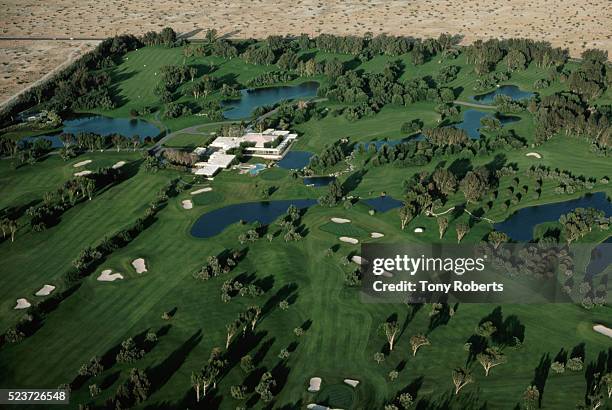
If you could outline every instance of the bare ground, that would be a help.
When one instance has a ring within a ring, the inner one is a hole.
[[[84,0],[76,2],[65,0],[50,0],[43,2],[36,0],[0,0],[3,15],[0,19],[0,37],[29,37],[98,38],[124,33],[138,34],[168,26],[184,33],[200,30],[194,37],[201,37],[205,29],[212,28],[235,37],[265,37],[271,34],[329,33],[346,34],[383,33],[421,37],[436,36],[443,32],[464,35],[464,43],[495,37],[526,37],[548,41],[555,45],[569,48],[573,56],[578,56],[586,48],[597,47],[612,52],[612,8],[609,0],[595,0],[571,2],[566,0],[446,0],[439,1],[361,0],[215,0],[209,1],[161,0],[154,3],[138,0],[127,2],[119,0]],[[63,61],[74,47],[63,42],[44,46],[37,43],[11,44],[0,42],[0,47],[17,58],[9,57],[2,53],[0,71],[0,101],[20,89]],[[28,74],[17,73],[25,64]]]

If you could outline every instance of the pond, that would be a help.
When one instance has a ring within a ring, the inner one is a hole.
[[[479,139],[480,135],[481,119],[485,117],[493,117],[490,113],[473,109],[469,109],[463,112],[463,121],[454,125],[454,127],[465,130],[468,135],[471,139]],[[509,116],[505,116],[497,115],[496,118],[500,121],[502,125],[518,121],[520,121],[521,117]]]
[[[265,169],[266,169],[266,164],[260,163],[255,163],[252,168],[249,169],[249,174],[253,176],[257,175],[260,172]]]
[[[485,94],[477,95],[471,98],[476,101],[483,104],[493,104],[496,96],[499,95],[503,95],[508,96],[515,100],[517,100],[529,98],[535,94],[533,92],[523,91],[518,87],[514,85],[504,85],[499,87],[495,90],[491,92]]]
[[[244,89],[240,91],[241,95],[240,99],[225,101],[221,105],[228,108],[223,114],[226,119],[235,120],[247,118],[251,116],[253,112],[257,107],[275,104],[283,100],[289,100],[299,98],[306,98],[316,96],[319,85],[317,82],[306,82],[293,86],[286,86],[270,87],[254,89]]]
[[[303,178],[304,185],[318,187],[326,186],[333,182],[336,178],[332,176],[315,176],[313,177],[307,177]]]
[[[364,199],[362,201],[369,206],[378,212],[386,212],[392,209],[402,207],[402,201],[394,199],[390,196],[386,195],[384,196],[380,196],[376,198]]]
[[[39,138],[44,138],[50,140],[53,148],[59,148],[64,146],[59,137],[61,133],[70,133],[75,135],[84,132],[94,133],[102,135],[119,134],[126,137],[130,137],[137,135],[141,137],[141,140],[147,137],[153,138],[159,135],[160,131],[156,126],[146,121],[133,118],[112,118],[97,115],[93,116],[86,116],[63,121],[63,130],[56,135],[41,136],[24,138],[24,140],[32,142]]]
[[[198,218],[192,227],[191,231],[191,235],[198,238],[210,238],[220,233],[227,227],[241,220],[251,223],[257,221],[263,224],[268,224],[272,222],[287,211],[288,207],[292,205],[300,209],[310,207],[318,202],[313,199],[296,199],[294,200],[283,200],[267,201],[244,203],[226,206],[204,214]]]
[[[612,262],[612,235],[607,240],[601,243],[594,248],[591,253],[591,257],[586,269],[586,277],[592,277],[604,271]]]
[[[290,151],[277,163],[278,167],[285,169],[298,170],[303,168],[309,164],[310,158],[314,155],[312,152],[304,151]]]
[[[602,192],[592,194],[588,194],[580,198],[561,202],[535,206],[520,209],[503,222],[494,224],[494,228],[498,231],[503,232],[516,241],[528,241],[532,239],[535,226],[544,222],[548,222],[557,221],[561,215],[565,214],[572,211],[577,208],[595,208],[604,211],[607,217],[612,215],[612,203],[607,200],[606,194]]]

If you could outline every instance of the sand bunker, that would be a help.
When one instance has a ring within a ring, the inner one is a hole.
[[[344,383],[355,388],[360,382],[356,380],[350,379],[344,379]]]
[[[191,195],[196,195],[201,193],[213,191],[211,187],[206,187],[204,188],[203,188],[190,192]]]
[[[112,273],[112,269],[106,269],[101,272],[97,279],[99,281],[108,282],[112,282],[119,279],[123,279],[125,277],[119,273]]]
[[[612,338],[612,329],[609,328],[605,326],[599,324],[593,326],[593,330],[594,330],[599,333],[607,336],[611,338]]]
[[[542,155],[536,152],[530,152],[525,155],[529,157],[534,157],[538,159],[541,159],[542,157]]]
[[[308,390],[310,392],[317,392],[320,390],[322,379],[319,377],[314,377],[310,379],[309,384],[310,384]]]
[[[425,229],[421,227],[418,227],[414,229],[414,233],[422,233],[426,230]]]
[[[367,261],[367,260],[358,255],[354,255],[351,259],[351,261],[359,265],[361,265],[368,262]]]
[[[192,209],[193,207],[193,202],[190,200],[184,200],[180,203],[182,203],[182,207],[185,209]]]
[[[137,273],[142,273],[147,272],[147,269],[145,264],[145,260],[142,258],[138,258],[132,261],[132,265],[135,269]]]
[[[40,290],[35,293],[36,296],[46,296],[50,294],[51,292],[55,290],[55,286],[45,284]]]
[[[314,410],[332,410],[328,407],[323,405],[315,404],[308,404],[307,407],[307,409]]]
[[[331,221],[335,223],[341,224],[350,223],[351,221],[352,220],[342,218],[338,218],[335,217],[331,218]]]
[[[360,242],[356,239],[351,237],[347,237],[343,236],[341,237],[339,237],[339,239],[340,241],[349,243],[353,244],[357,244]]]
[[[94,162],[91,160],[86,160],[79,162],[73,165],[73,167],[77,168],[88,164]]]
[[[123,167],[126,163],[126,161],[119,161],[112,166],[113,169],[117,169]]]
[[[16,302],[16,307],[15,305],[14,309],[19,310],[26,309],[30,307],[31,305],[27,299],[23,298],[19,298]]]
[[[384,234],[376,232],[372,232],[370,235],[371,238],[379,238],[384,237]]]
[[[74,176],[78,177],[83,176],[85,176],[93,173],[93,171],[87,170],[79,172],[75,173],[74,172]]]

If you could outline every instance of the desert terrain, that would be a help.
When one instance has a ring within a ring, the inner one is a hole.
[[[575,2],[560,0],[511,0],[384,1],[364,0],[342,1],[279,1],[261,0],[203,1],[163,0],[152,3],[139,0],[125,2],[117,0],[105,1],[85,0],[81,1],[53,0],[42,2],[31,0],[2,0],[0,4],[3,14],[0,20],[0,47],[3,51],[0,62],[0,101],[4,101],[50,71],[95,42],[63,41],[59,39],[81,38],[94,39],[124,33],[138,34],[168,26],[197,38],[202,36],[205,29],[216,28],[220,33],[238,37],[265,37],[271,34],[328,33],[343,34],[383,33],[423,37],[436,36],[443,32],[464,35],[463,43],[494,37],[526,37],[548,41],[555,45],[569,48],[573,56],[579,56],[583,49],[594,47],[612,51],[612,11],[609,0],[595,0]],[[23,38],[42,38],[51,40],[15,41]]]

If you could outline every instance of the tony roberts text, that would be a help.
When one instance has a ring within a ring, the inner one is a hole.
[[[478,283],[474,281],[464,282],[456,280],[451,283],[432,283],[422,280],[420,281],[401,281],[397,283],[385,283],[382,281],[375,281],[373,284],[373,290],[377,292],[441,292],[445,293],[454,292],[503,292],[503,284],[495,282],[489,283]]]

